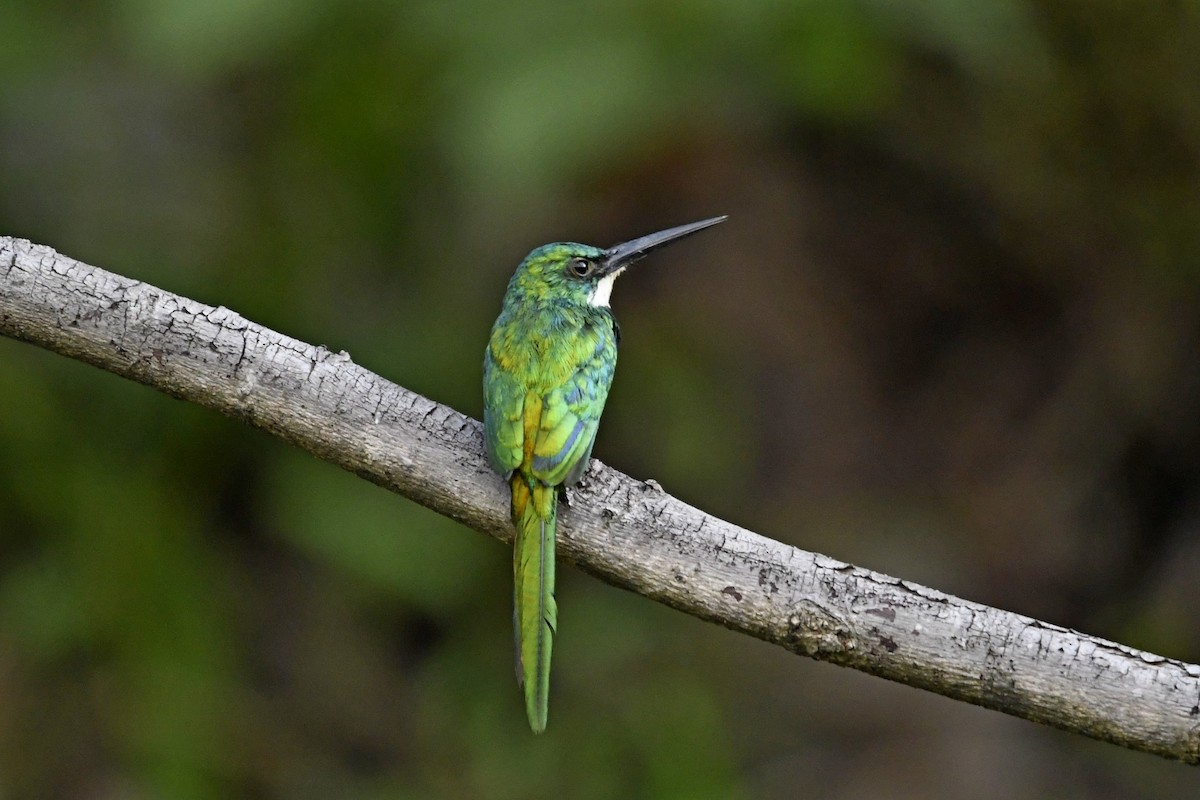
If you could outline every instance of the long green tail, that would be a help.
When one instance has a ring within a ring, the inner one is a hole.
[[[524,690],[528,721],[534,733],[544,732],[547,720],[550,665],[553,640],[557,624],[557,613],[554,595],[555,576],[556,488],[515,473],[512,478],[513,514],[516,531],[514,546],[514,624],[517,643],[517,678]]]

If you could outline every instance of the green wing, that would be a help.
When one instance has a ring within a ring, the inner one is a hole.
[[[526,390],[524,384],[512,373],[496,364],[489,347],[485,352],[484,367],[484,423],[486,448],[490,464],[493,470],[506,477],[521,465],[524,436],[523,425],[523,412]]]
[[[533,450],[532,475],[551,485],[577,483],[587,465],[612,379],[616,361],[615,340],[610,329],[591,327],[584,335],[577,338],[569,353],[574,368],[565,381],[545,394],[537,438]]]
[[[594,391],[589,392],[585,376],[577,376],[569,385],[554,389],[545,396],[536,440],[533,451],[532,474],[540,480],[550,485],[576,482],[583,471],[574,469],[581,463],[585,464],[594,443],[605,396],[597,397]]]
[[[617,340],[609,323],[589,326],[574,336],[552,342],[535,369],[531,359],[515,358],[500,363],[490,347],[485,351],[484,370],[485,407],[484,411],[485,437],[489,459],[493,470],[505,476],[518,468],[547,485],[574,484],[586,468],[615,369]],[[529,464],[524,463],[526,430],[536,431]],[[541,409],[524,407],[529,391],[541,394]],[[536,419],[525,420],[526,411],[539,412]],[[517,377],[524,371],[534,373],[524,378]]]

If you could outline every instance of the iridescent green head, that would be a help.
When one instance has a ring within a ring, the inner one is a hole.
[[[727,217],[721,216],[653,233],[604,249],[577,243],[552,243],[534,249],[519,266],[509,286],[509,296],[516,294],[524,298],[590,305],[596,307],[608,307],[614,280],[630,265],[656,249],[724,221]]]

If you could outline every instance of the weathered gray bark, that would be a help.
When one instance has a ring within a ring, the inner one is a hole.
[[[560,555],[612,584],[802,654],[1085,735],[1190,763],[1200,762],[1200,668],[955,597],[776,542],[721,520],[672,498],[652,482],[641,482],[594,462],[571,507],[561,512]],[[216,308],[86,265],[24,240],[0,237],[0,332],[80,360],[264,428],[314,454],[500,540],[511,539],[505,485],[485,465],[479,423],[445,406],[414,394],[354,364],[348,355],[300,342],[257,325],[222,307]]]

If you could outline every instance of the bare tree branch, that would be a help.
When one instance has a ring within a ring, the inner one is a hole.
[[[570,508],[561,512],[559,551],[564,558],[614,585],[805,655],[1113,743],[1194,764],[1200,762],[1200,668],[956,597],[788,546],[710,516],[667,495],[653,482],[640,482],[594,461]],[[317,456],[500,540],[512,539],[504,484],[487,468],[478,422],[400,387],[353,363],[348,355],[304,343],[254,324],[224,307],[211,307],[76,261],[24,240],[0,236],[0,332],[94,365],[263,428]]]

